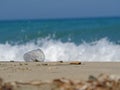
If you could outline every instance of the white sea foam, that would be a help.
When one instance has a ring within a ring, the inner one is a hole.
[[[45,61],[72,61],[76,60],[83,61],[120,61],[120,46],[119,44],[115,44],[111,42],[105,38],[104,38],[97,41],[89,43],[84,42],[78,45],[77,45],[72,42],[68,42],[64,43],[59,40],[43,39],[38,40],[37,43],[31,42],[25,44],[17,45],[12,45],[8,43],[4,44],[0,44],[0,61],[8,61],[12,60],[17,61],[24,61],[23,58],[24,53],[25,53],[31,50],[40,48],[41,49],[42,49],[45,54]]]

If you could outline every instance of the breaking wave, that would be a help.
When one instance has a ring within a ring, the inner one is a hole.
[[[68,41],[70,42],[63,42],[60,40],[55,40],[47,38],[43,38],[45,39],[39,39],[36,41],[32,41],[25,44],[16,44],[12,45],[12,44],[6,42],[5,44],[0,44],[0,61],[12,61],[10,60],[19,61],[24,61],[23,56],[28,51],[40,48],[44,52],[45,56],[45,61],[78,61],[99,61],[97,62],[105,61],[103,62],[112,61],[120,61],[120,45],[109,41],[107,38],[103,38],[99,40],[88,43],[86,42],[81,42],[83,43],[76,45],[75,43]]]

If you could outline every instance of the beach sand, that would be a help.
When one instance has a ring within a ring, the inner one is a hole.
[[[68,79],[78,81],[76,80],[82,81],[86,81],[90,75],[96,76],[96,77],[102,73],[110,75],[115,75],[120,76],[120,62],[83,62],[80,64],[69,64],[69,62],[42,62],[44,63],[38,62],[0,62],[0,76],[4,81],[5,82],[11,82],[15,81],[24,82],[35,80],[40,80],[44,82],[45,81],[50,81],[54,79],[62,78],[66,78]]]

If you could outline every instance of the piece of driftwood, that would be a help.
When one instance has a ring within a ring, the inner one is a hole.
[[[72,61],[74,62],[70,62],[70,64],[79,65],[82,63],[79,61]]]

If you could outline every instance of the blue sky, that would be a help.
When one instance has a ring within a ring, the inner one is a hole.
[[[72,18],[93,17],[99,17],[116,16],[120,16],[120,0],[0,0],[0,20],[9,19],[39,19],[56,18]]]

